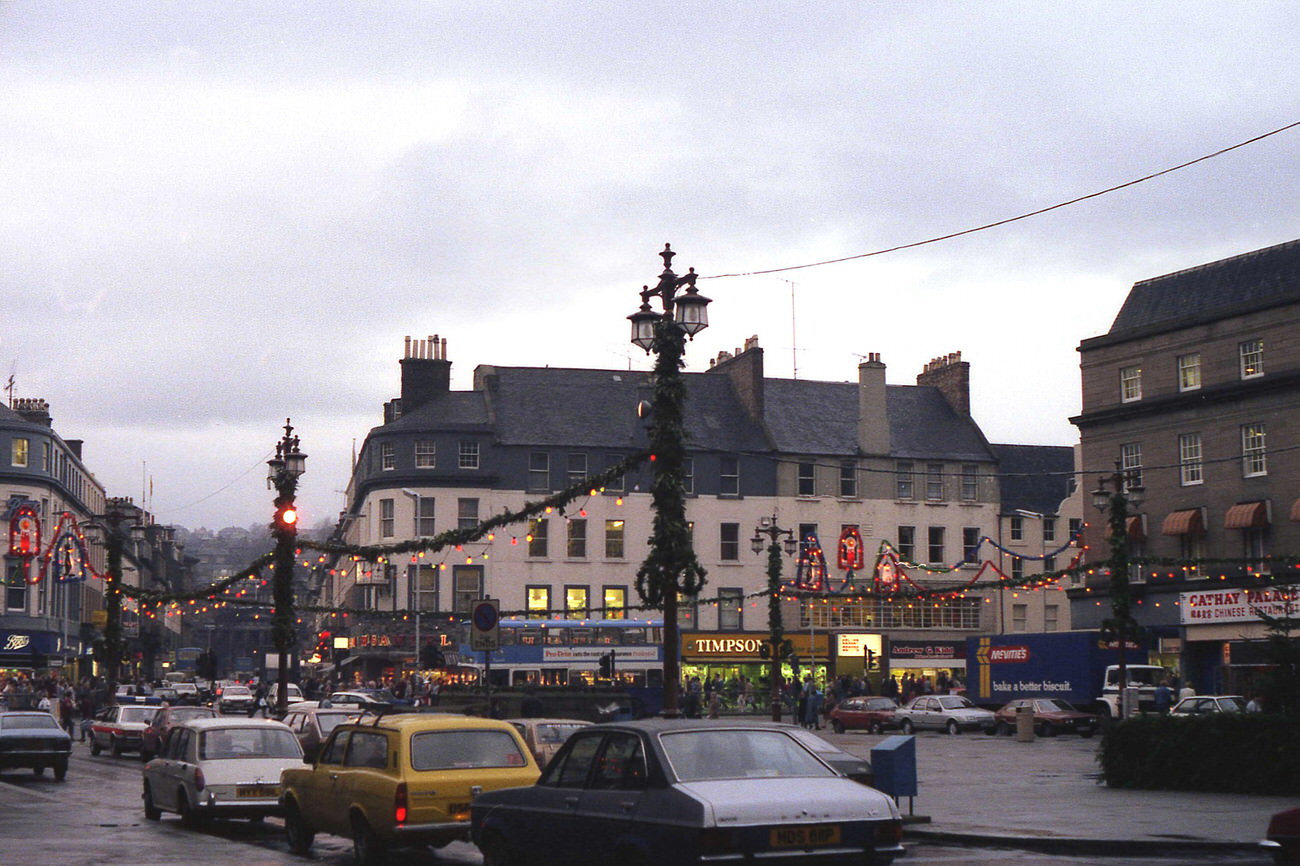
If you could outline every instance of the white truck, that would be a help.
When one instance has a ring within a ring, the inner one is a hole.
[[[1126,664],[1126,671],[1129,693],[1128,714],[1154,710],[1156,689],[1161,682],[1169,678],[1170,674],[1168,670],[1159,666],[1144,664]],[[1108,665],[1105,670],[1102,692],[1099,698],[1100,713],[1111,720],[1122,718],[1124,715],[1121,711],[1121,690],[1119,686],[1119,665]]]

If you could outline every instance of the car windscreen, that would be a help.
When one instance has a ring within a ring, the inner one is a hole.
[[[290,730],[270,727],[232,727],[204,731],[200,740],[199,757],[204,760],[216,760],[250,758],[293,758],[302,756],[302,751],[297,739]]]
[[[139,707],[123,707],[120,717],[120,721],[125,722],[149,722],[157,711],[157,707],[143,706]]]
[[[938,699],[940,705],[945,709],[955,709],[972,708],[974,706],[970,700],[961,696],[942,696]]]
[[[692,781],[776,777],[835,777],[836,773],[816,758],[789,735],[780,731],[738,730],[720,730],[712,731],[688,731],[664,733],[659,738],[675,776],[682,781]]]
[[[455,769],[521,767],[527,763],[513,735],[505,731],[493,730],[444,730],[413,733],[411,738],[410,755],[411,766],[418,771]]]
[[[171,723],[175,724],[186,720],[200,718],[211,718],[215,716],[213,711],[204,707],[194,707],[190,708],[176,708],[172,709],[169,715]]]
[[[20,716],[0,715],[0,728],[7,730],[38,729],[59,729],[57,722],[50,715],[42,715]]]
[[[577,724],[538,724],[536,728],[536,742],[550,744],[563,742],[574,732],[585,726]]]

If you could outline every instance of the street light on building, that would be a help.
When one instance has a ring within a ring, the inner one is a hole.
[[[273,592],[274,610],[272,633],[278,655],[276,709],[277,717],[284,717],[288,703],[289,653],[294,648],[296,634],[295,623],[293,578],[298,517],[295,501],[298,479],[305,471],[306,455],[299,450],[299,438],[294,436],[291,422],[286,418],[284,437],[276,446],[275,457],[268,461],[268,488],[277,492],[272,530],[275,542]]]
[[[1125,472],[1118,462],[1115,471],[1111,476],[1103,476],[1098,479],[1098,488],[1091,493],[1094,506],[1107,516],[1108,538],[1111,553],[1107,565],[1110,573],[1109,588],[1112,616],[1102,623],[1102,634],[1106,639],[1115,641],[1118,648],[1117,670],[1118,703],[1121,719],[1130,713],[1125,697],[1128,684],[1127,669],[1127,641],[1139,638],[1139,628],[1131,613],[1129,530],[1129,507],[1136,509],[1143,503],[1145,491],[1130,472]]]
[[[707,327],[707,306],[711,300],[699,294],[695,286],[696,275],[692,267],[685,276],[677,276],[670,267],[674,253],[667,243],[660,255],[665,267],[655,288],[642,287],[640,309],[628,317],[632,324],[631,342],[655,356],[649,447],[653,475],[652,496],[654,515],[649,554],[638,571],[636,587],[643,603],[663,611],[664,697],[663,715],[670,718],[678,716],[680,680],[680,647],[677,610],[679,594],[696,595],[704,584],[705,571],[694,554],[685,512],[685,432],[683,424],[685,385],[681,372],[686,340]],[[651,297],[659,297],[664,312],[656,314],[648,304]],[[679,297],[677,292],[682,286],[687,290]]]
[[[768,557],[767,569],[768,583],[769,643],[768,652],[772,721],[781,722],[781,660],[784,654],[785,641],[780,606],[781,575],[782,571],[781,554],[783,546],[787,556],[792,556],[799,546],[793,530],[779,528],[775,514],[769,519],[764,517],[751,540],[752,550],[757,554],[766,550]]]

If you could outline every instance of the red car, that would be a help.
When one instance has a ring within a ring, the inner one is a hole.
[[[1079,711],[1066,700],[1055,698],[1023,698],[1013,700],[995,712],[996,732],[1005,735],[1013,733],[1016,728],[1019,707],[1032,707],[1034,734],[1043,737],[1050,737],[1062,733],[1076,733],[1085,738],[1091,737],[1100,727],[1099,716]]]
[[[833,729],[837,733],[842,733],[847,729],[864,729],[874,734],[880,734],[883,730],[899,727],[894,717],[898,705],[892,698],[880,696],[849,697],[835,706],[829,713]]]
[[[181,722],[197,718],[216,718],[216,713],[211,707],[177,705],[158,708],[141,735],[140,757],[142,761],[151,760],[158,752],[160,744],[170,728]]]
[[[1260,843],[1260,847],[1271,853],[1275,866],[1298,866],[1300,862],[1300,808],[1293,808],[1274,814],[1268,825],[1266,840]]]

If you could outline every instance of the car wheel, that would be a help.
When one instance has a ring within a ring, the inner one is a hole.
[[[92,736],[90,744],[90,749],[92,756],[97,756],[101,754],[102,748],[97,739]]]
[[[832,721],[832,726],[834,733],[839,734],[843,734],[845,731],[845,727],[842,721],[838,719]]]
[[[883,727],[880,721],[876,720],[873,720],[868,723],[868,732],[871,734],[878,735],[883,732]]]
[[[177,796],[178,811],[182,822],[185,826],[192,828],[200,827],[204,822],[204,817],[190,804],[189,799],[183,788],[178,791]]]
[[[364,817],[358,814],[353,816],[352,821],[354,859],[362,866],[371,866],[378,863],[384,854],[384,847],[383,843],[374,832]]]
[[[68,768],[68,759],[63,759],[54,764],[54,775],[56,780],[61,782],[65,780]]]
[[[1080,729],[1079,733],[1082,738],[1091,738],[1094,734],[1094,729],[1090,728],[1084,728]]]
[[[946,730],[949,735],[957,735],[961,733],[961,729],[960,726],[956,720],[949,720],[946,725]]]
[[[158,821],[161,817],[161,811],[154,802],[150,785],[145,783],[143,791],[143,800],[144,814],[146,819],[152,821]]]
[[[43,775],[45,768],[43,765],[39,765],[32,768],[35,775],[39,776]]]
[[[1006,722],[1000,721],[996,723],[995,729],[996,735],[1009,736],[1012,734],[1012,726]]]
[[[304,856],[309,853],[315,834],[313,829],[308,825],[296,803],[291,801],[286,807],[285,824],[285,831],[289,849],[291,853]]]
[[[1038,735],[1044,738],[1050,738],[1056,736],[1056,730],[1052,725],[1044,723]]]
[[[485,838],[481,851],[484,866],[516,866],[516,859],[505,840],[498,833],[494,833]]]
[[[900,729],[904,735],[912,735],[914,732],[914,725],[910,719],[904,719],[901,724]]]
[[[116,737],[110,737],[110,752],[113,757],[119,757],[122,753],[122,748]]]

